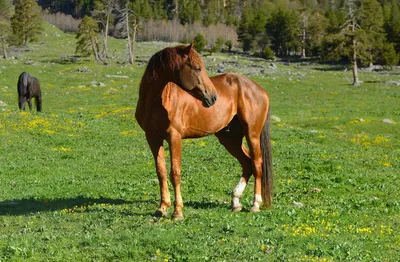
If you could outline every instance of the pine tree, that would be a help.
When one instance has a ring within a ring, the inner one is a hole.
[[[108,52],[108,39],[109,29],[110,25],[112,25],[114,21],[113,11],[117,8],[117,0],[95,0],[94,3],[94,11],[92,12],[93,16],[101,26],[102,35],[103,39],[103,48],[101,56],[104,57],[108,58],[109,57]]]
[[[94,0],[75,0],[76,3],[75,8],[75,15],[79,17],[84,17],[82,16],[88,15],[89,16],[91,12],[94,8]]]
[[[35,0],[15,0],[15,13],[11,20],[11,24],[13,32],[13,40],[15,45],[27,47],[27,43],[37,40],[37,36],[41,33],[42,29],[41,25],[42,19],[40,9]]]
[[[379,4],[374,0],[347,0],[343,12],[345,20],[340,26],[336,26],[336,32],[333,26],[331,29],[331,33],[325,37],[325,46],[326,52],[323,56],[328,57],[336,57],[338,59],[345,56],[352,64],[353,80],[353,85],[357,87],[360,83],[358,76],[358,66],[359,62],[369,63],[373,61],[380,52],[376,52],[383,42],[384,41],[382,33],[383,15]]]
[[[239,19],[241,16],[241,2],[238,0],[226,0],[225,13],[225,19],[224,17],[225,23],[229,26],[233,25],[235,26],[239,24],[240,19]]]
[[[299,20],[298,16],[294,11],[290,11],[282,8],[278,8],[272,15],[268,22],[266,26],[266,31],[271,40],[271,46],[275,53],[282,56],[289,55],[291,51],[296,51],[300,45],[298,36],[300,35]]]
[[[387,36],[387,40],[392,43],[393,43],[397,52],[400,53],[400,5],[397,0],[392,0],[392,2],[385,8],[386,14],[385,29]]]
[[[10,18],[11,20],[13,10],[11,5],[8,0],[0,0],[0,45],[3,53],[3,57],[6,59],[8,58],[7,51],[8,44],[9,38],[12,32]]]
[[[134,63],[134,50],[137,30],[139,26],[138,21],[138,11],[138,6],[133,3],[129,2],[129,0],[125,0],[122,4],[123,8],[118,12],[120,12],[119,17],[119,23],[117,24],[117,28],[121,33],[121,35],[127,38],[127,46],[129,61],[130,65]]]
[[[383,11],[381,6],[377,0],[363,0],[360,7],[360,22],[364,30],[366,35],[365,50],[365,57],[363,60],[371,65],[378,59],[377,57],[381,53],[380,49],[382,49],[385,41],[384,28],[384,18]]]
[[[325,17],[325,16],[318,12],[315,12],[309,17],[307,29],[308,35],[306,39],[306,45],[308,49],[309,49],[312,56],[319,56],[321,52],[322,42],[328,26],[328,21]]]
[[[179,17],[180,23],[184,25],[185,24],[192,24],[197,21],[201,21],[202,19],[202,11],[200,6],[198,2],[197,1],[189,0],[180,0],[179,3],[179,10],[180,8]]]
[[[205,10],[206,8],[206,12],[203,23],[207,26],[212,24],[216,24],[220,22],[221,22],[224,17],[224,1],[222,0],[209,0],[206,5]]]
[[[266,9],[261,9],[257,6],[254,6],[249,4],[244,10],[240,21],[237,33],[238,33],[238,39],[242,44],[243,51],[248,51],[253,50],[257,47],[262,51],[265,47],[266,38],[265,37],[265,26],[268,19],[268,15],[263,11]]]
[[[151,5],[153,10],[153,18],[156,20],[165,20],[168,18],[166,6],[166,0],[153,0]]]
[[[85,56],[89,56],[93,54],[96,62],[103,62],[100,55],[100,48],[98,39],[99,33],[99,28],[97,23],[92,17],[86,16],[82,19],[82,21],[79,26],[79,30],[76,35],[77,43],[76,49],[75,53]]]
[[[131,9],[134,10],[136,17],[139,20],[143,20],[145,21],[151,19],[153,16],[153,10],[148,0],[136,0],[132,1]]]

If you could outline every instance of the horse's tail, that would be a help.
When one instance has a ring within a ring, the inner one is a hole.
[[[22,72],[24,73],[21,73],[18,79],[17,87],[18,95],[18,105],[20,110],[24,109],[25,97],[27,91],[26,88],[28,80],[28,76],[29,76],[26,72]]]
[[[20,96],[25,94],[24,89],[25,85],[26,87],[27,82],[27,78],[28,74],[25,72],[24,72],[20,74],[18,81],[17,87],[18,93]]]
[[[261,134],[260,141],[261,148],[263,160],[262,171],[262,197],[264,204],[265,202],[266,207],[270,207],[272,205],[273,189],[273,178],[272,155],[272,148],[270,138],[270,109],[268,109],[267,117]]]

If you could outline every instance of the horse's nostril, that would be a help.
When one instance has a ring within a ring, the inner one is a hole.
[[[213,95],[212,97],[212,101],[215,103],[217,99],[217,95]]]

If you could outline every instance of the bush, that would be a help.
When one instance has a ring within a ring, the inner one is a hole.
[[[218,36],[215,42],[215,45],[214,45],[218,52],[219,51],[222,49],[224,43],[224,39],[223,38],[219,36],[219,38]]]
[[[202,52],[204,49],[207,43],[207,41],[202,34],[198,33],[194,39],[194,47],[197,52]]]
[[[231,40],[227,40],[225,43],[226,47],[227,47],[229,52],[231,52],[233,47],[233,44]]]
[[[391,66],[393,65],[397,65],[399,61],[399,55],[397,54],[393,43],[387,43],[386,45],[385,43],[382,49],[382,65],[387,65]]]
[[[266,59],[271,60],[275,59],[274,53],[270,47],[266,47],[264,50],[263,55],[262,53],[262,57]]]

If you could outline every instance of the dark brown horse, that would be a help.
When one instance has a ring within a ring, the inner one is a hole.
[[[28,73],[24,72],[19,76],[17,87],[18,93],[18,101],[19,109],[21,110],[25,110],[25,102],[27,102],[29,106],[29,109],[32,110],[32,101],[31,103],[32,98],[35,98],[35,102],[37,111],[40,112],[42,111],[42,99],[39,80],[37,78],[30,76]]]
[[[255,180],[253,205],[250,211],[258,212],[263,201],[267,207],[271,206],[273,185],[271,147],[269,136],[269,98],[264,89],[254,82],[239,74],[225,74],[208,78],[200,56],[194,51],[193,44],[186,46],[180,46],[167,48],[158,52],[150,59],[140,84],[139,98],[135,116],[140,126],[145,132],[146,138],[155,160],[156,170],[160,186],[161,202],[155,216],[167,216],[167,210],[171,204],[167,181],[167,173],[163,141],[165,140],[169,143],[171,162],[171,169],[170,176],[175,192],[174,218],[183,219],[182,209],[183,205],[180,187],[181,181],[181,162],[182,138],[195,138],[215,134],[221,143],[241,164],[243,172],[239,182],[233,190],[232,197],[232,211],[241,211],[240,199],[247,183],[253,173]],[[243,136],[247,140],[249,151],[243,144]]]

